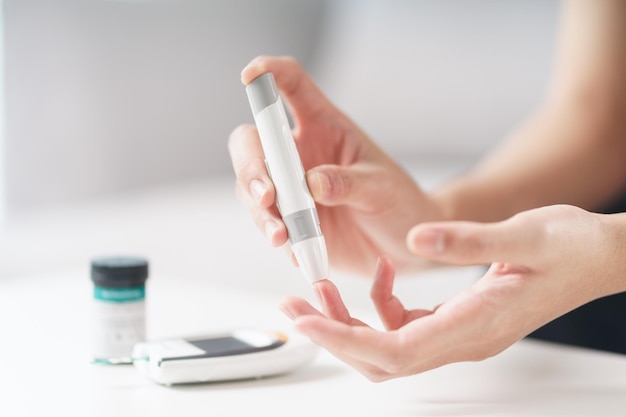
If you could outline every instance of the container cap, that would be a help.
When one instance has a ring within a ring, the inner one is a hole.
[[[148,260],[138,257],[129,257],[117,256],[115,257],[105,257],[92,259],[91,264],[91,279],[96,286],[111,288],[123,288],[143,286],[148,278]]]

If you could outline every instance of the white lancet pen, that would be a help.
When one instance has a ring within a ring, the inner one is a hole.
[[[246,86],[246,91],[259,134],[267,168],[276,190],[277,207],[287,228],[290,245],[300,267],[308,281],[312,283],[327,278],[329,272],[327,251],[315,204],[307,185],[305,174],[292,134],[282,100],[280,96],[272,73],[265,73]]]

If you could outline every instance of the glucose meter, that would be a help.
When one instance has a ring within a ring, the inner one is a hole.
[[[244,328],[223,332],[217,332],[197,337],[181,338],[142,342],[136,344],[133,349],[133,364],[142,373],[157,383],[166,385],[259,378],[290,372],[311,362],[315,357],[319,348],[303,336],[253,328]]]

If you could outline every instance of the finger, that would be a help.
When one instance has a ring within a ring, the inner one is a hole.
[[[246,86],[256,78],[268,72],[273,73],[277,86],[290,107],[294,112],[293,116],[297,125],[301,125],[303,121],[314,118],[330,106],[329,102],[303,68],[298,61],[291,57],[282,56],[282,57],[259,56],[251,61],[243,70],[241,74],[241,81]]]
[[[322,316],[322,313],[315,308],[307,301],[299,297],[291,296],[285,298],[279,305],[280,310],[291,319],[293,320],[301,316],[307,315],[311,315]]]
[[[307,183],[315,201],[327,206],[347,205],[363,211],[376,211],[380,205],[386,204],[387,200],[385,193],[395,185],[387,184],[386,175],[372,165],[361,163],[347,166],[333,165],[321,165],[311,169],[307,173]]]
[[[395,346],[395,336],[391,333],[381,333],[367,326],[353,326],[326,318],[310,315],[298,317],[294,322],[295,329],[309,337],[313,342],[322,347],[338,358],[373,380],[379,381],[389,379],[390,373],[378,364],[388,364],[388,356],[397,358]]]
[[[279,246],[285,243],[287,236],[286,228],[280,217],[275,204],[275,189],[266,169],[263,153],[256,128],[250,125],[241,125],[231,133],[228,143],[229,152],[236,177],[236,193],[238,197],[246,207],[258,228],[263,232],[272,246]]]
[[[378,261],[376,273],[370,294],[379,315],[386,329],[391,330],[395,330],[401,327],[408,322],[433,313],[427,310],[406,310],[400,300],[392,294],[395,270],[390,259],[386,257],[381,257]]]
[[[252,161],[259,161],[263,162],[265,158],[257,128],[250,124],[241,124],[232,131],[228,139],[228,149],[232,165],[236,174],[238,174]],[[262,169],[258,174],[259,179],[270,178],[266,169]]]
[[[264,160],[264,155],[260,143],[257,130],[254,126],[245,124],[239,126],[230,134],[228,142],[228,148],[231,161],[237,181],[238,192],[241,191],[240,197],[243,201],[251,206],[258,206],[265,209],[274,203],[275,195],[273,184],[267,172]]]
[[[290,319],[295,320],[302,316],[314,316],[330,320],[332,320],[324,317],[322,313],[305,300],[299,297],[290,296],[284,299],[279,306],[282,312],[290,318]],[[365,374],[380,374],[380,370],[376,367],[362,361],[357,360],[339,352],[335,352],[334,356],[356,369]]]
[[[294,321],[295,328],[334,355],[341,358],[348,358],[354,362],[367,365],[369,370],[378,369],[378,377],[384,379],[390,376],[399,376],[413,374],[435,368],[455,360],[460,360],[457,348],[462,341],[458,334],[464,332],[465,322],[453,323],[449,318],[430,316],[412,322],[401,330],[382,333],[366,326],[350,326],[343,323],[309,315],[301,317]]]
[[[237,196],[244,204],[258,229],[262,231],[268,241],[273,247],[286,246],[288,235],[286,227],[277,213],[278,213],[277,209],[273,206],[266,209],[261,208],[253,203],[251,203],[246,191],[244,191],[241,186],[237,186],[236,191]]]
[[[380,258],[378,261],[374,281],[370,293],[378,314],[382,321],[386,329],[397,329],[402,325],[406,311],[400,301],[392,293],[394,276],[395,272],[392,263],[386,258]]]
[[[516,264],[525,264],[533,260],[533,254],[539,253],[537,248],[542,242],[534,227],[521,223],[514,218],[501,222],[484,224],[471,222],[456,222],[426,223],[416,226],[410,230],[407,236],[407,245],[410,250],[417,255],[443,262],[459,265],[471,265],[488,264],[494,262],[508,262]]]
[[[332,319],[340,321],[347,324],[356,325],[364,325],[364,323],[357,319],[353,319],[344,303],[336,286],[329,280],[316,281],[314,285],[314,290],[322,307],[323,314]]]

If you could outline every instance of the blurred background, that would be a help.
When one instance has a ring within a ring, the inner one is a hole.
[[[557,0],[386,0],[2,0],[3,73],[3,135],[0,141],[0,191],[7,218],[15,213],[129,191],[148,186],[214,176],[233,176],[226,145],[229,132],[239,124],[253,121],[238,74],[250,59],[260,54],[291,55],[299,59],[329,97],[397,159],[411,168],[453,161],[470,164],[515,128],[540,101],[549,76],[558,14]]]

